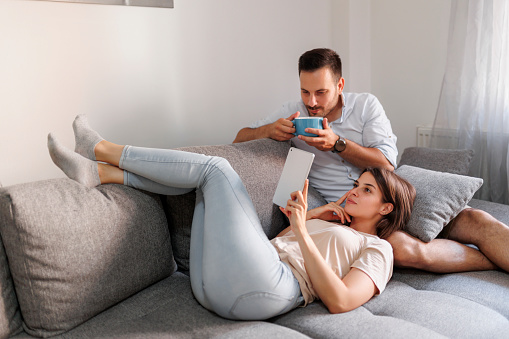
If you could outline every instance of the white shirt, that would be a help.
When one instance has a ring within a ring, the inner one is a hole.
[[[386,241],[374,235],[359,232],[349,227],[317,219],[313,219],[306,222],[306,227],[313,241],[323,257],[338,277],[342,279],[354,267],[361,270],[371,278],[380,293],[384,290],[393,272],[393,251],[391,245]],[[318,299],[318,295],[314,289],[306,270],[301,250],[293,231],[290,231],[283,236],[274,238],[271,241],[283,262],[287,263],[298,281],[306,304]]]
[[[395,168],[398,152],[396,145],[397,137],[393,134],[391,125],[380,102],[374,95],[366,93],[343,93],[344,103],[341,118],[329,123],[335,134],[345,138],[365,147],[378,148]],[[340,154],[330,152],[320,151],[295,137],[291,141],[295,147],[314,153],[315,157],[309,176],[310,184],[318,190],[325,199],[329,202],[337,200],[353,187],[353,182],[359,178],[361,170],[341,158]],[[304,116],[310,116],[303,102],[299,100],[285,103],[280,109],[267,117],[254,123],[250,127],[255,128],[275,122],[280,118],[287,118],[298,110]]]

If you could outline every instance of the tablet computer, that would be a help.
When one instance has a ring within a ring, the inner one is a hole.
[[[282,207],[286,207],[288,199],[290,199],[290,195],[292,192],[302,190],[314,159],[315,154],[298,149],[292,146],[290,149],[279,181],[272,201],[277,205]]]

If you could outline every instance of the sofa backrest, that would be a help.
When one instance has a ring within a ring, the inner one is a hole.
[[[260,139],[241,143],[220,145],[184,147],[178,150],[223,157],[228,160],[231,165],[240,176],[252,200],[259,217],[263,229],[270,240],[288,225],[287,219],[272,201],[290,146],[290,142],[280,142],[269,139]],[[190,230],[195,201],[195,191],[185,195],[175,196],[167,196],[165,200],[175,259],[180,270],[189,271]],[[312,208],[325,204],[326,202],[317,191],[310,187],[308,198],[308,206]]]
[[[435,149],[423,147],[409,147],[404,150],[399,163],[397,166],[408,165],[436,171],[462,175],[468,175],[470,164],[474,155],[474,151],[467,149]]]
[[[26,332],[35,336],[50,336],[65,332],[142,289],[172,274],[176,268],[173,258],[167,222],[158,196],[151,196],[137,190],[121,185],[103,185],[96,188],[88,188],[68,179],[54,179],[11,186],[0,189],[0,232]],[[3,302],[9,305],[6,309],[10,314],[0,314],[0,324],[7,316],[19,322],[19,318],[13,310],[12,293],[8,291],[9,281],[5,270],[0,270]]]

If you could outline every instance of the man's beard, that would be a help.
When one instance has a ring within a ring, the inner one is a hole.
[[[335,98],[336,103],[333,107],[326,111],[321,115],[315,115],[311,114],[311,110],[324,110],[324,107],[320,106],[315,106],[313,107],[306,105],[306,107],[308,111],[308,115],[310,116],[314,116],[325,117],[335,109],[340,103],[340,96],[336,91],[336,100]]]
[[[306,107],[308,111],[308,115],[311,116],[325,117],[334,110],[335,107],[334,107],[327,111],[324,111],[324,113],[320,115],[316,114],[312,114],[311,111],[312,110],[323,110],[324,108],[320,106],[311,107],[306,105]]]

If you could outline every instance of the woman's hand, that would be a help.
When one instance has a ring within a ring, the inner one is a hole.
[[[314,209],[308,211],[307,216],[307,220],[312,219],[319,219],[329,221],[336,220],[340,220],[344,225],[346,221],[347,222],[351,222],[351,216],[348,214],[346,212],[342,206],[340,206],[347,198],[350,192],[349,190],[348,192],[335,202],[332,202]]]
[[[305,226],[307,210],[307,194],[308,190],[309,180],[306,179],[303,191],[296,191],[291,193],[291,199],[289,199],[285,208],[280,207],[280,209],[288,218],[290,222],[291,229],[295,232],[301,233],[306,230]]]

